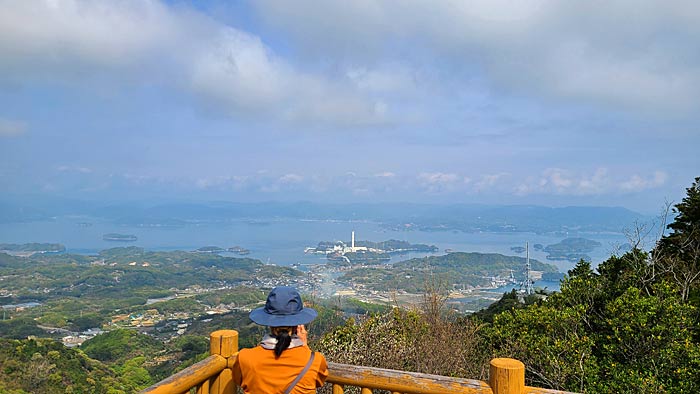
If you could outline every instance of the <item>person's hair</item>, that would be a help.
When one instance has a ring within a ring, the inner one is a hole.
[[[291,343],[292,335],[296,333],[296,327],[288,327],[271,327],[271,334],[277,341],[274,350],[275,358],[279,358],[283,351],[289,347]]]

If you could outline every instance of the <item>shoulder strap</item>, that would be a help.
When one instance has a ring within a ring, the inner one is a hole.
[[[312,350],[309,360],[303,369],[298,375],[293,382],[291,382],[284,392],[284,394],[289,394],[292,390],[306,373],[308,371],[312,364],[315,356],[315,352],[313,351]]]

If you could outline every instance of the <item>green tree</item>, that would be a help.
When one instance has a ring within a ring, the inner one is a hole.
[[[599,362],[600,373],[594,377],[589,377],[589,392],[623,392],[638,386],[639,392],[658,393],[700,393],[700,349],[693,339],[693,333],[697,324],[694,307],[681,301],[673,287],[664,281],[655,285],[653,296],[646,296],[638,288],[630,287],[620,296],[608,303],[596,340],[596,352]]]
[[[494,355],[518,358],[526,364],[528,382],[533,385],[592,393],[604,392],[691,393],[700,391],[700,350],[694,336],[698,324],[696,308],[682,300],[674,283],[665,280],[662,275],[652,276],[654,266],[648,254],[638,250],[634,250],[622,256],[613,256],[598,266],[598,273],[593,272],[586,262],[580,262],[562,282],[561,292],[553,294],[545,300],[521,309],[506,311],[496,316],[493,324],[486,330]]]
[[[128,359],[144,355],[152,356],[162,350],[164,346],[162,343],[146,335],[138,333],[134,331],[123,329],[118,329],[98,335],[91,339],[86,341],[81,345],[81,349],[89,356],[98,360],[111,363],[121,363]]]
[[[673,211],[676,215],[674,221],[667,226],[672,232],[665,236],[659,241],[657,249],[658,255],[658,264],[667,277],[677,283],[680,289],[682,299],[687,300],[692,298],[695,305],[700,307],[700,291],[699,287],[700,281],[700,177],[696,177],[691,187],[686,189],[686,194],[681,203],[676,204]]]
[[[147,387],[154,383],[152,378],[147,369],[143,367],[145,361],[145,357],[139,356],[126,361],[122,365],[115,368],[121,377],[124,383],[130,391],[137,391]]]

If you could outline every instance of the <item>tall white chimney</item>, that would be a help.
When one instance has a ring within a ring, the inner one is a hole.
[[[352,231],[351,236],[351,247],[353,250],[354,252],[355,244],[355,233],[356,232]]]

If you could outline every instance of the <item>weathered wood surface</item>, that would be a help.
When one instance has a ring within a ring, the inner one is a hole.
[[[199,386],[197,390],[197,394],[216,394],[234,392],[234,385],[230,368],[238,352],[238,332],[234,330],[220,330],[210,333],[210,357],[142,391],[141,394],[176,394],[187,393],[191,388]]]
[[[185,369],[142,391],[143,394],[175,394],[188,392],[190,388],[195,387],[212,377],[217,376],[220,372],[226,368],[227,362],[226,358],[216,355],[212,355],[207,358]]]
[[[508,358],[495,358],[490,361],[490,365],[489,384],[494,394],[519,394],[523,393],[525,385],[525,365],[520,361]]]
[[[234,330],[218,330],[210,333],[210,354],[217,354],[225,358],[229,358],[238,352],[238,332]]]
[[[419,394],[491,394],[492,391],[486,382],[442,376],[375,368],[333,363],[329,363],[329,376],[326,382],[346,386],[353,386],[371,389],[379,389],[402,393]]]

